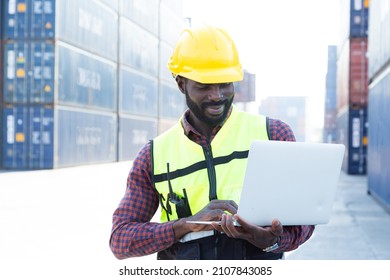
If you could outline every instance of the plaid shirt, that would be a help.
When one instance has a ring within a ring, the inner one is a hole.
[[[171,246],[177,241],[174,236],[173,225],[174,221],[163,223],[150,222],[159,206],[159,196],[151,181],[151,160],[150,145],[146,144],[140,151],[134,161],[128,176],[126,192],[119,205],[113,215],[113,225],[110,242],[110,246],[113,253],[118,259],[148,255],[165,249]],[[309,239],[314,229],[314,226],[285,226],[279,243],[280,247],[273,252],[277,253],[293,250]],[[279,120],[269,118],[268,127],[269,136],[270,140],[285,141],[295,141],[295,137],[290,127],[285,123]],[[182,124],[186,135],[193,141],[202,146],[207,146],[210,141],[203,136],[187,121],[188,110],[183,119]],[[221,127],[217,127],[213,130],[211,141],[218,132]]]

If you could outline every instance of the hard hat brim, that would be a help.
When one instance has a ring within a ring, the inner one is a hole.
[[[241,67],[227,67],[229,68],[205,69],[197,69],[194,71],[183,71],[177,74],[178,75],[182,76],[194,81],[205,84],[225,83],[232,82],[237,82],[243,80],[243,72]]]

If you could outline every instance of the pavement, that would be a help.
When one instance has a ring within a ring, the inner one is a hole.
[[[114,279],[113,275],[117,275],[118,270],[126,264],[156,260],[154,255],[123,261],[116,260],[108,247],[112,214],[124,194],[127,175],[132,162],[113,163],[64,168],[53,170],[6,172],[0,171],[0,279]],[[390,260],[390,215],[377,201],[367,194],[367,176],[352,176],[341,173],[340,179],[331,219],[328,224],[317,226],[311,239],[294,251],[286,253],[286,260]]]

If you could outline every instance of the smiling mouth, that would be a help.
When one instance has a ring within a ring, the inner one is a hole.
[[[205,110],[208,114],[213,116],[217,116],[221,115],[224,111],[225,105],[223,104],[221,105],[211,105],[206,107]]]

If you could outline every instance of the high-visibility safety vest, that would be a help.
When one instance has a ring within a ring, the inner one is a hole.
[[[160,196],[161,210],[161,222],[177,219],[176,206],[169,197],[169,192],[176,194],[178,198],[186,197],[192,214],[195,214],[206,206],[212,199],[227,200],[232,200],[239,203],[250,144],[254,139],[269,140],[265,116],[251,114],[239,111],[233,106],[232,112],[209,146],[204,148],[189,139],[185,134],[180,121],[170,129],[157,137],[151,142],[152,164],[152,180]],[[169,173],[168,168],[167,163],[169,163]]]

